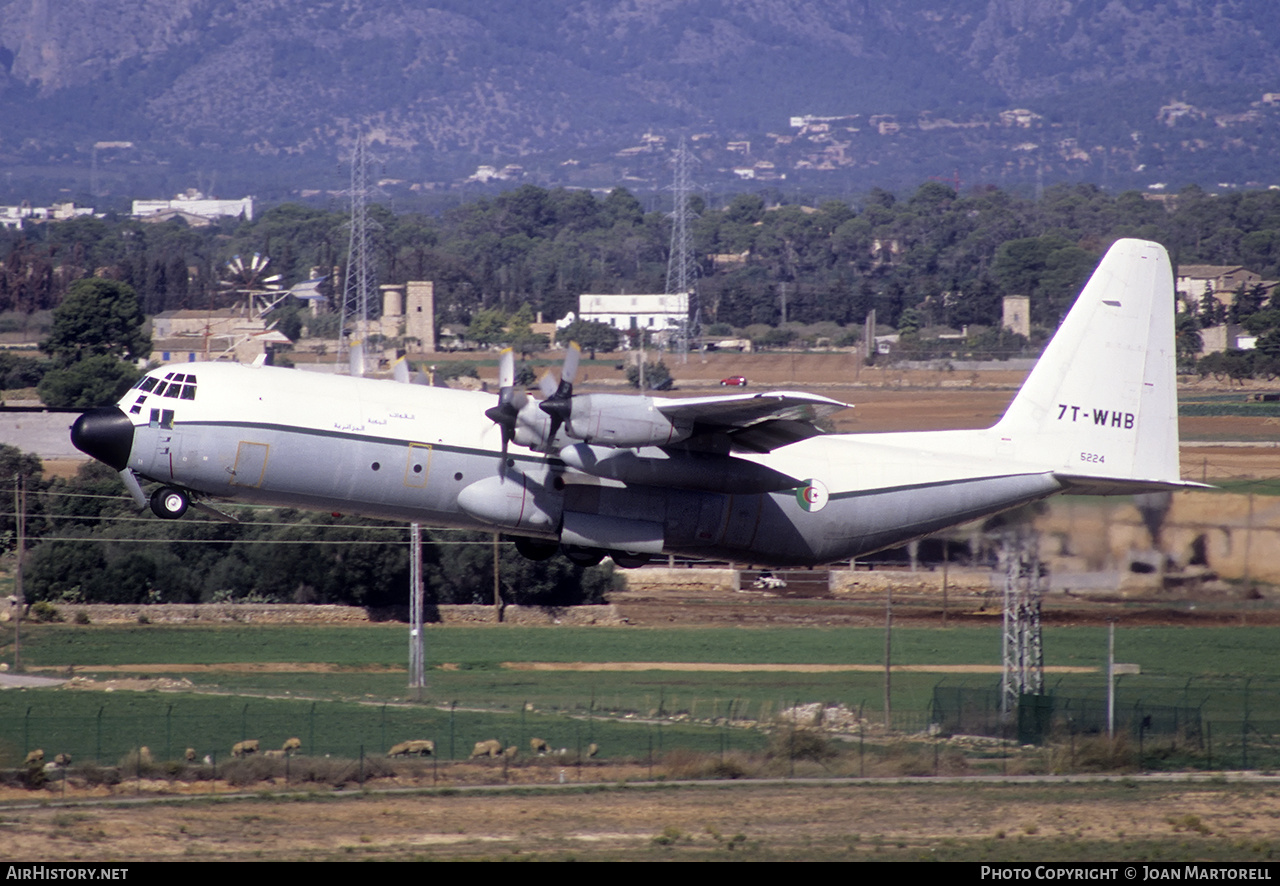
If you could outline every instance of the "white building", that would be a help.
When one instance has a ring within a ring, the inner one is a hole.
[[[132,215],[137,218],[145,218],[172,211],[176,211],[206,218],[243,216],[245,220],[251,221],[253,217],[253,197],[246,197],[234,200],[205,199],[203,194],[192,189],[169,200],[134,200],[132,204]]]
[[[16,206],[0,206],[0,226],[10,229],[19,230],[28,222],[35,223],[66,220],[82,216],[93,216],[94,210],[90,207],[76,207],[73,202],[54,203],[51,207],[34,207],[26,203]]]
[[[660,335],[676,330],[689,319],[689,297],[687,293],[674,294],[607,295],[599,294],[584,294],[579,297],[578,319],[604,323],[625,332],[632,330],[649,332]]]

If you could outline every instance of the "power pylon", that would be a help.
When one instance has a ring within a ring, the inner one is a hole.
[[[689,206],[689,199],[693,191],[689,168],[692,159],[682,137],[674,155],[675,175],[673,187],[674,202],[670,248],[665,290],[668,295],[685,295],[687,299],[687,316],[677,331],[675,345],[682,359],[686,361],[690,342],[701,336],[701,317],[697,286],[698,267],[690,231],[690,221],[697,216]]]
[[[363,134],[359,134],[356,140],[351,161],[350,212],[350,235],[342,302],[340,334],[340,355],[346,355],[352,363],[352,374],[363,374],[365,343],[369,334],[369,312],[370,294],[374,287],[374,277],[368,239],[369,224],[367,213],[368,184],[367,179],[367,149]]]
[[[1007,718],[1016,709],[1020,695],[1043,693],[1043,650],[1041,616],[1042,600],[1047,582],[1046,572],[1039,558],[1037,537],[1029,530],[1022,529],[1006,533],[1002,539],[1000,559],[1005,575],[1003,618],[1003,670],[1001,698],[1001,713]]]

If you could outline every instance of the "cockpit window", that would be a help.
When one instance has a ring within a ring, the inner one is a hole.
[[[159,396],[189,400],[194,400],[196,392],[196,378],[195,374],[168,373],[154,393]]]
[[[159,382],[159,379],[153,376],[146,376],[139,382],[138,387],[145,392],[151,392]]]

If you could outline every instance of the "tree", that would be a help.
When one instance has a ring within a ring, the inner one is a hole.
[[[615,327],[596,321],[577,320],[558,331],[556,337],[561,344],[576,342],[589,353],[590,359],[595,359],[597,351],[611,352],[617,349],[619,342],[619,332]]]
[[[468,328],[466,338],[482,347],[487,347],[506,340],[506,315],[499,310],[482,309],[475,313]]]
[[[110,404],[119,398],[139,377],[133,362],[146,358],[151,348],[151,339],[143,330],[144,317],[136,292],[124,283],[92,277],[73,284],[63,302],[54,312],[51,334],[39,347],[53,357],[53,367],[40,382],[38,390],[42,400],[49,406],[83,408]]]
[[[1197,356],[1202,349],[1203,345],[1199,321],[1192,313],[1179,313],[1175,322],[1175,348],[1179,366],[1187,366],[1194,365]]]
[[[88,408],[115,403],[141,376],[137,369],[109,354],[102,354],[77,361],[63,368],[50,370],[39,383],[37,390],[41,400],[48,406],[60,408]]]
[[[146,358],[150,353],[151,339],[143,330],[145,318],[136,292],[126,284],[98,277],[78,281],[72,285],[63,301],[53,312],[53,325],[48,339],[41,343],[40,348],[52,357],[58,367],[65,367],[90,356],[107,355],[132,361]]]

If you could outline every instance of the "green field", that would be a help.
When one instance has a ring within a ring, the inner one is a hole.
[[[884,678],[880,671],[832,672],[701,670],[517,670],[503,665],[513,662],[660,662],[799,665],[882,664],[884,635],[878,628],[708,628],[432,627],[427,631],[428,686],[422,703],[410,703],[407,685],[407,631],[404,626],[304,627],[63,626],[28,626],[23,639],[24,662],[34,673],[76,673],[104,679],[131,676],[128,665],[148,665],[147,680],[166,676],[188,680],[202,692],[23,690],[0,691],[0,765],[37,746],[71,750],[79,758],[111,762],[142,744],[164,758],[190,747],[223,756],[241,738],[260,738],[266,749],[295,734],[311,752],[338,755],[379,754],[397,740],[434,737],[443,757],[466,756],[474,741],[494,737],[524,747],[534,735],[571,750],[596,741],[608,755],[637,757],[676,745],[704,750],[760,748],[766,739],[754,729],[706,725],[718,720],[769,721],[781,709],[799,703],[838,703],[881,720]],[[1120,679],[1119,706],[1162,704],[1196,708],[1207,720],[1280,719],[1280,628],[1140,628],[1117,631],[1117,659],[1141,665],[1142,674]],[[894,665],[998,665],[1000,634],[995,626],[944,629],[901,628],[893,632]],[[1046,664],[1093,668],[1088,674],[1048,674],[1047,689],[1061,696],[1098,698],[1104,688],[1106,630],[1092,627],[1047,627],[1045,633]],[[927,726],[935,686],[995,688],[997,675],[927,672],[893,674],[894,727],[914,732]],[[268,663],[276,669],[187,672],[181,666]],[[305,672],[307,665],[337,665],[336,671]],[[95,672],[96,666],[127,669]]]

